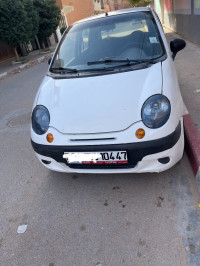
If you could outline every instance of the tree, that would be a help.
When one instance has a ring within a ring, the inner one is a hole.
[[[16,48],[20,43],[25,41],[28,40],[29,35],[26,28],[27,16],[24,6],[22,2],[17,0],[0,0],[0,38],[1,40],[9,45],[13,46],[15,51],[16,56],[18,59],[18,56]]]
[[[30,40],[33,39],[36,34],[37,36],[39,25],[39,15],[36,9],[35,8],[34,4],[34,0],[22,0],[23,3],[27,14],[27,21],[26,28],[28,28],[27,30],[29,33],[29,38]]]
[[[132,6],[138,7],[141,6],[146,6],[152,2],[152,0],[128,0],[128,1],[131,5]]]
[[[19,57],[16,49],[19,44],[28,41],[37,33],[38,27],[38,20],[37,13],[34,12],[34,8],[32,0],[0,0],[0,40],[1,40],[9,45],[13,46],[17,58]]]
[[[59,7],[56,4],[56,0],[34,0],[34,4],[37,11],[39,15],[39,25],[38,36],[41,40],[44,49],[44,40],[46,37],[50,37],[53,32],[55,32],[59,24],[61,16],[61,12]]]
[[[62,27],[61,29],[60,27],[60,31],[61,35],[63,34],[66,29],[66,27]]]

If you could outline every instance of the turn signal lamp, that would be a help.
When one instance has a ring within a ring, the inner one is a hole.
[[[138,139],[142,139],[145,135],[145,130],[141,128],[139,128],[136,132],[135,134]]]
[[[50,143],[52,143],[54,139],[53,135],[50,133],[48,133],[46,137],[47,141]]]

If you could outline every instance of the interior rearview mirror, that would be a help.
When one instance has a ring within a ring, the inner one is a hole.
[[[175,39],[171,41],[170,44],[170,48],[172,52],[172,57],[174,61],[175,58],[177,53],[181,50],[185,48],[186,44],[186,42],[182,39]]]

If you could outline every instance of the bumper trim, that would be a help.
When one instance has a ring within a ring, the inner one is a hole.
[[[179,122],[174,132],[167,136],[156,140],[147,141],[134,143],[120,144],[92,145],[70,146],[65,146],[45,145],[36,143],[31,140],[32,147],[36,153],[44,156],[49,157],[61,163],[65,163],[68,167],[72,168],[81,169],[100,169],[127,168],[131,168],[135,167],[138,162],[142,160],[145,156],[161,152],[167,150],[171,148],[176,144],[180,137],[181,133],[181,122]],[[125,165],[91,165],[67,164],[67,161],[63,157],[64,152],[78,152],[111,151],[119,151],[121,150],[125,150],[127,151],[129,163]]]

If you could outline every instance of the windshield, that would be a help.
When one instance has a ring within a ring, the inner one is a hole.
[[[89,70],[114,68],[119,66],[122,67],[126,67],[133,64],[151,61],[160,57],[165,53],[164,48],[157,26],[151,13],[149,12],[136,12],[132,13],[113,16],[107,16],[89,21],[76,24],[69,28],[62,40],[62,41],[54,57],[50,70],[64,70],[73,72]]]

